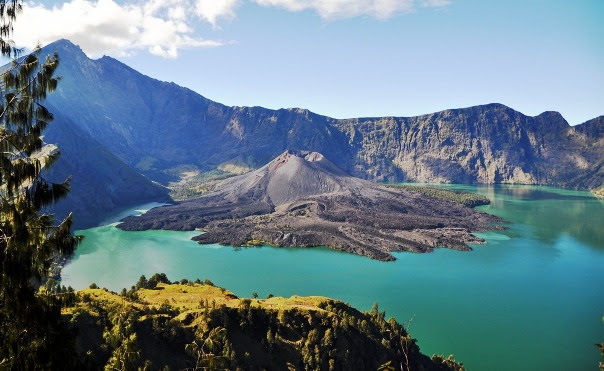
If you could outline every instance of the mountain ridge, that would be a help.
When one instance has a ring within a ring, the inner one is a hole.
[[[144,78],[152,80],[159,83],[172,85],[195,94],[206,100],[219,105],[235,109],[261,109],[271,111],[297,111],[300,113],[309,113],[316,116],[342,121],[355,119],[360,120],[391,119],[398,119],[419,118],[449,111],[460,111],[473,108],[480,108],[484,107],[493,108],[504,108],[518,113],[526,117],[535,118],[547,114],[553,114],[561,118],[566,121],[560,112],[553,110],[547,110],[535,115],[528,115],[514,109],[500,102],[493,102],[468,106],[442,109],[427,113],[418,115],[396,115],[374,116],[367,116],[336,118],[323,114],[318,113],[306,108],[296,106],[294,107],[283,107],[273,109],[258,105],[248,106],[245,105],[241,106],[237,105],[229,106],[212,99],[188,87],[179,85],[172,81],[158,79],[144,74],[131,67],[117,59],[108,55],[104,55],[98,58],[89,58],[83,50],[76,44],[67,39],[60,39],[47,45],[42,48],[43,52],[48,51],[58,47],[78,54],[92,61],[109,61],[129,70]],[[567,126],[573,127],[577,127],[597,119],[604,117],[604,115],[602,115],[571,126],[567,121]]]
[[[202,173],[233,164],[250,168],[258,168],[286,150],[307,150],[322,153],[347,173],[367,180],[396,182],[400,181],[491,184],[504,183],[549,185],[580,189],[595,189],[604,185],[604,120],[600,117],[572,127],[557,111],[547,111],[535,116],[528,116],[499,103],[444,110],[419,116],[401,117],[374,117],[335,119],[300,108],[274,110],[261,107],[231,107],[211,100],[187,88],[148,77],[117,60],[107,56],[94,60],[88,58],[80,48],[65,39],[43,47],[42,56],[57,51],[61,61],[58,72],[62,79],[56,91],[48,96],[48,104],[54,112],[75,125],[81,131],[136,172],[164,185],[179,179],[179,169],[185,167],[195,169]],[[93,197],[98,205],[104,194],[96,191]],[[75,177],[90,176],[85,174],[71,174]],[[87,158],[93,165],[97,159]]]
[[[144,74],[131,67],[117,59],[108,55],[104,55],[98,58],[89,58],[83,50],[76,44],[67,39],[60,39],[41,48],[43,52],[49,52],[54,48],[63,48],[66,50],[70,50],[86,58],[91,61],[109,61],[129,70],[144,78],[152,80],[159,83],[172,85],[195,94],[206,100],[219,105],[235,109],[255,109],[257,108],[270,111],[296,111],[309,113],[316,116],[342,121],[355,119],[362,120],[389,119],[387,118],[397,119],[420,118],[450,111],[460,111],[473,108],[479,108],[486,107],[491,108],[495,107],[508,109],[518,113],[526,117],[533,118],[546,114],[555,114],[566,121],[560,112],[553,110],[547,110],[533,116],[525,114],[499,102],[493,102],[468,106],[442,109],[423,114],[410,116],[404,115],[364,116],[354,117],[336,118],[315,112],[309,109],[301,107],[284,107],[273,109],[258,105],[248,106],[245,105],[241,106],[237,105],[229,106],[216,101],[188,87],[179,85],[174,82],[155,78]],[[604,115],[602,115],[571,126],[567,121],[567,125],[571,127],[577,127],[597,119],[603,118]]]
[[[338,166],[356,176],[377,181],[394,181],[543,184],[576,188],[596,188],[603,183],[602,165],[604,146],[600,140],[600,129],[591,129],[598,137],[586,135],[582,125],[589,124],[600,128],[604,123],[591,120],[573,127],[556,111],[547,111],[535,116],[528,116],[499,103],[444,110],[419,116],[336,119],[299,108],[273,110],[260,107],[229,107],[211,100],[189,89],[148,77],[110,57],[93,60],[87,58],[80,49],[65,40],[46,46],[45,51],[62,50],[66,72],[58,93],[48,98],[71,115],[73,121],[88,121],[82,125],[89,134],[97,136],[100,142],[124,161],[153,179],[166,184],[170,179],[164,172],[179,165],[193,165],[205,172],[237,158],[244,158],[249,165],[257,168],[287,149],[317,151],[336,161]],[[77,109],[67,108],[77,102]]]
[[[73,43],[69,40],[63,38],[50,43],[42,48],[43,52],[52,50],[54,48],[62,48],[78,54],[92,61],[101,61],[103,60],[110,61],[137,74],[142,77],[161,83],[177,86],[178,88],[186,90],[216,104],[236,109],[255,109],[257,108],[272,111],[293,111],[306,112],[318,116],[335,120],[349,120],[353,119],[364,120],[385,119],[389,118],[398,119],[412,118],[416,117],[419,118],[449,111],[459,111],[471,108],[490,107],[499,107],[508,109],[521,114],[524,116],[534,118],[542,115],[551,113],[559,116],[563,118],[562,114],[554,110],[547,110],[533,116],[527,115],[508,106],[502,103],[494,102],[461,107],[443,109],[423,114],[410,116],[404,115],[368,116],[337,118],[315,112],[309,109],[297,106],[293,107],[283,107],[273,109],[258,105],[248,106],[245,105],[241,106],[237,105],[229,106],[218,102],[188,87],[179,85],[174,82],[155,78],[142,73],[113,57],[108,55],[104,55],[98,58],[89,58],[83,50],[78,45]],[[604,115],[587,120],[585,122],[574,125],[567,124],[568,126],[577,127],[600,117],[604,117]]]

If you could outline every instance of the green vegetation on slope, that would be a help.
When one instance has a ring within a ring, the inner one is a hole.
[[[181,201],[199,197],[217,188],[223,179],[224,180],[237,174],[217,169],[211,170],[206,172],[202,172],[195,167],[191,168],[179,169],[179,181],[169,183],[170,195],[175,201]]]
[[[130,369],[143,368],[158,369],[167,366],[171,369],[195,368],[224,369],[282,369],[369,370],[373,369],[432,370],[463,369],[463,365],[454,361],[452,357],[435,356],[431,359],[420,353],[419,348],[405,329],[392,318],[387,320],[376,304],[370,312],[360,312],[344,303],[324,297],[271,297],[264,299],[239,298],[227,290],[215,286],[209,281],[169,283],[164,274],[153,276],[148,280],[143,277],[128,291],[124,289],[120,295],[96,287],[69,294],[71,298],[63,310],[64,317],[78,333],[76,340],[78,358],[84,368],[116,367]]]
[[[488,205],[491,201],[486,197],[479,194],[469,192],[465,192],[457,190],[449,190],[436,187],[413,185],[406,184],[402,185],[393,184],[389,184],[388,187],[392,187],[403,188],[439,199],[447,201],[451,201],[468,207],[474,207],[482,205]]]

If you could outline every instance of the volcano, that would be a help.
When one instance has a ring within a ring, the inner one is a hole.
[[[408,189],[388,187],[348,175],[320,153],[286,151],[259,169],[225,180],[218,189],[199,198],[153,209],[141,216],[125,218],[118,227],[125,230],[146,230],[150,229],[191,230],[199,229],[206,232],[193,238],[201,243],[217,243],[237,246],[269,244],[275,246],[302,247],[324,246],[381,260],[394,260],[393,251],[429,252],[438,246],[459,250],[471,250],[467,243],[483,243],[471,233],[493,229],[493,223],[500,219],[453,202],[439,199]]]

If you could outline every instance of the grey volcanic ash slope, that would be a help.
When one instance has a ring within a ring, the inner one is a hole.
[[[226,180],[220,189],[202,197],[175,205],[153,209],[141,216],[126,218],[119,227],[126,230],[164,229],[183,230],[203,229],[207,232],[195,238],[202,243],[218,243],[236,245],[264,242],[277,246],[325,246],[382,260],[393,260],[392,251],[430,252],[435,247],[445,247],[461,250],[469,250],[467,243],[482,242],[469,232],[489,230],[497,218],[454,203],[437,199],[406,189],[390,188],[347,175],[318,152],[291,153],[285,152],[260,169]]]

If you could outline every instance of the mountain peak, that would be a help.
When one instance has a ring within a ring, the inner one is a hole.
[[[535,123],[540,125],[548,130],[553,130],[557,132],[561,132],[571,126],[568,123],[560,113],[556,111],[546,111],[534,117],[535,119]]]
[[[70,53],[81,54],[85,55],[84,51],[77,45],[73,43],[67,39],[60,39],[53,42],[43,47],[42,50],[49,52],[53,52],[56,51],[60,53],[61,51]]]
[[[313,162],[318,162],[326,160],[324,156],[321,153],[317,152],[308,152],[304,157],[306,161]]]
[[[48,44],[47,46],[55,45],[56,46],[64,46],[76,48],[78,48],[80,47],[69,40],[64,38],[60,39]]]
[[[522,113],[506,105],[501,103],[490,103],[486,104],[472,106],[465,109],[484,112],[504,112],[509,114],[512,113],[516,113],[524,115]]]
[[[281,159],[287,159],[293,157],[298,157],[310,162],[314,162],[323,160],[325,158],[321,153],[313,151],[303,150],[295,150],[287,149],[273,160],[274,161]]]
[[[286,150],[262,168],[268,168],[269,174],[275,172],[284,167],[290,168],[286,171],[291,172],[290,181],[292,176],[298,176],[301,172],[301,168],[310,167],[315,169],[315,171],[324,172],[338,177],[345,176],[349,176],[345,172],[319,152],[300,150],[302,151]]]
[[[478,107],[490,109],[513,109],[508,106],[504,104],[496,102],[492,102],[494,103],[489,103],[482,105],[475,106]]]

